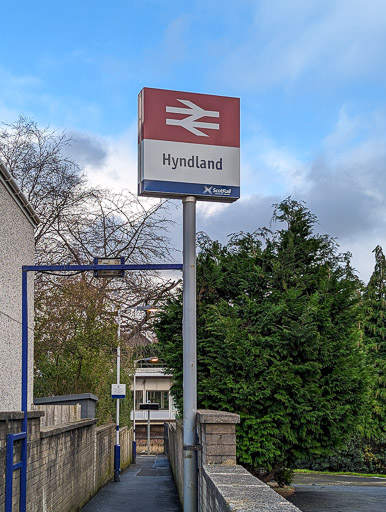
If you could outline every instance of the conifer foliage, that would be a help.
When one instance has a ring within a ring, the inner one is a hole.
[[[339,255],[334,239],[314,233],[316,219],[303,204],[289,198],[274,206],[272,222],[279,225],[275,231],[265,228],[250,234],[233,235],[225,247],[203,235],[199,240],[200,249],[197,261],[198,327],[198,407],[223,410],[240,413],[241,421],[237,431],[237,453],[239,462],[267,480],[286,467],[292,467],[296,459],[310,453],[321,454],[345,442],[361,419],[367,400],[368,378],[359,330],[359,283],[350,265],[349,254]],[[182,411],[182,299],[179,295],[160,316],[158,330],[162,356],[174,376],[173,393]]]
[[[373,396],[372,419],[370,427],[371,431],[371,437],[376,438],[386,434],[386,259],[381,247],[377,246],[374,250],[375,256],[375,266],[374,271],[367,286],[363,297],[364,315],[364,338],[368,351],[368,359],[374,373],[373,391],[372,396]]]

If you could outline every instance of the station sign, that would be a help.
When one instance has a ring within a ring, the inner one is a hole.
[[[159,404],[157,403],[151,403],[147,402],[149,403],[141,403],[139,404],[140,410],[159,410]]]
[[[114,399],[124,399],[126,395],[126,384],[112,384],[111,387],[111,397]]]
[[[240,98],[227,97],[148,88],[144,88],[139,94],[138,105],[138,143],[139,147],[138,180],[139,196],[176,198],[192,195],[201,200],[228,202],[232,202],[240,198]]]

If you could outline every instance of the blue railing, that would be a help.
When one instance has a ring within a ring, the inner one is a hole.
[[[134,271],[137,270],[183,270],[183,264],[150,264],[130,265],[126,264],[116,265],[102,265],[94,263],[90,265],[64,265],[22,266],[22,381],[21,385],[22,389],[21,409],[24,414],[21,432],[7,435],[6,468],[6,497],[5,512],[12,512],[13,490],[13,472],[20,469],[20,499],[19,512],[26,512],[27,476],[27,436],[28,432],[27,415],[28,389],[28,285],[27,277],[29,272],[80,272],[106,270]],[[15,441],[22,441],[21,454],[21,459],[19,463],[14,463],[13,458],[14,445]]]

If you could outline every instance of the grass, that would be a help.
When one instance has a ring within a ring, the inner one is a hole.
[[[322,471],[318,471],[303,469],[296,469],[295,468],[294,473],[313,474],[324,474],[328,475],[347,476],[371,477],[386,478],[386,474],[370,474],[366,473],[346,472],[340,472]]]

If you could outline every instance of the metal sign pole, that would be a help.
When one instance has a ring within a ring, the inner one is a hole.
[[[184,512],[197,512],[197,467],[196,434],[197,388],[197,360],[196,319],[196,198],[191,195],[182,199],[183,205],[183,423],[184,427],[183,432],[183,469]]]
[[[148,411],[148,417],[147,434],[147,454],[150,455],[150,427],[151,429],[150,420],[150,408]]]
[[[133,462],[135,465],[136,461],[136,371],[137,363],[138,362],[134,361],[134,366],[133,387],[133,431],[132,452],[132,456]]]
[[[119,431],[120,417],[120,402],[119,397],[116,402],[116,443],[114,447],[114,482],[120,482],[120,435]],[[117,320],[118,324],[117,333],[117,339],[118,343],[117,348],[117,356],[116,365],[117,377],[116,381],[119,386],[120,382],[120,344],[121,322],[121,312],[119,308],[118,312],[118,316]]]

